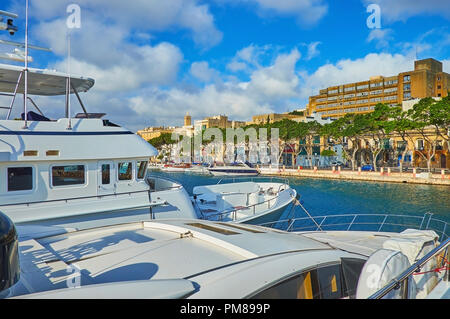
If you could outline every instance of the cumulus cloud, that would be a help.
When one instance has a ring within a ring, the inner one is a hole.
[[[367,38],[367,42],[376,42],[376,47],[379,48],[385,48],[389,46],[389,42],[393,39],[392,34],[393,30],[391,29],[372,29]]]
[[[295,71],[297,62],[300,58],[300,54],[297,49],[293,49],[289,53],[279,54],[273,63],[266,66],[259,66],[253,69],[248,81],[224,81],[221,85],[213,84],[207,84],[203,87],[196,90],[187,90],[180,88],[163,89],[159,88],[150,89],[142,95],[130,98],[129,103],[134,112],[143,117],[149,117],[153,114],[157,114],[161,121],[173,125],[181,123],[184,111],[188,110],[193,117],[198,119],[217,114],[223,114],[225,109],[227,115],[236,120],[250,120],[252,115],[268,112],[283,110],[291,106],[291,99],[299,97],[299,79]],[[210,65],[204,64],[194,64],[201,69]]]
[[[382,20],[390,23],[397,21],[406,21],[408,18],[419,15],[426,14],[440,15],[450,20],[450,2],[443,0],[394,0],[362,0],[365,5],[368,5],[374,3],[379,5],[381,9]]]
[[[82,29],[95,35],[101,34],[101,30],[89,28],[85,24],[86,20],[99,21],[110,27],[114,25],[126,32],[131,30],[148,31],[186,30],[192,34],[192,38],[196,43],[204,48],[209,48],[219,43],[222,39],[222,33],[216,28],[213,15],[210,13],[208,5],[200,4],[198,0],[168,0],[164,1],[156,0],[136,0],[132,1],[112,0],[79,0],[75,2],[81,7]],[[66,9],[67,5],[74,2],[69,0],[58,1],[40,0],[35,0],[31,2],[31,13],[40,20],[52,20],[67,17]]]
[[[203,82],[209,82],[213,80],[218,78],[219,76],[218,72],[209,66],[209,63],[206,61],[203,61],[199,62],[195,62],[191,64],[190,70],[190,74],[196,78],[197,79]]]

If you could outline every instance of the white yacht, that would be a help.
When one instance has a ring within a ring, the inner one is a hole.
[[[15,226],[5,215],[0,214],[0,262],[0,296],[7,298],[69,299],[130,298],[179,298],[228,299],[247,298],[270,299],[338,299],[369,298],[450,299],[450,280],[448,258],[449,238],[440,242],[435,231],[407,229],[401,232],[343,231],[286,232],[259,226],[217,222],[176,219],[119,224],[82,230],[49,226]]]
[[[9,119],[13,104],[9,108],[7,118],[0,121],[0,179],[0,212],[7,214],[16,224],[49,221],[56,219],[66,219],[76,216],[97,214],[97,219],[124,220],[137,220],[165,217],[198,218],[187,193],[180,184],[165,179],[148,177],[147,172],[148,159],[157,154],[157,150],[144,140],[127,129],[102,118],[104,114],[87,113],[78,92],[87,92],[94,84],[94,79],[72,76],[70,80],[72,89],[70,93],[75,94],[83,110],[72,119],[66,106],[66,116],[55,120],[46,117],[33,99],[29,98],[38,113],[27,111],[22,113],[22,120]],[[53,71],[28,68],[28,94],[32,96],[37,95],[52,96],[65,94],[68,75]],[[23,67],[0,64],[0,91],[11,95],[13,99],[25,89],[21,80]]]
[[[234,221],[240,223],[258,224],[277,221],[281,218],[287,207],[295,201],[297,196],[295,189],[291,188],[286,181],[281,183],[262,179],[258,179],[242,182],[237,182],[233,179],[230,183],[221,183],[222,179],[218,184],[213,185],[197,186],[193,188],[193,194],[192,199],[196,208],[202,219],[221,221]]]
[[[216,163],[212,164],[208,169],[210,173],[216,176],[254,176],[259,175],[258,169],[254,168],[250,163],[246,162],[236,162],[229,164],[222,164]]]

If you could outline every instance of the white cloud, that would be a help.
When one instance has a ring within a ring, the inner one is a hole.
[[[392,29],[373,29],[369,34],[366,41],[368,42],[372,42],[372,41],[376,42],[376,47],[379,48],[385,48],[389,46],[389,42],[394,39],[391,35],[393,31]]]
[[[84,32],[88,32],[98,36],[102,30],[88,28],[85,24],[87,20],[100,22],[110,27],[114,25],[126,32],[131,30],[148,31],[188,30],[197,44],[204,48],[209,48],[219,43],[222,39],[222,33],[216,28],[213,15],[210,13],[208,5],[200,4],[198,0],[135,0],[131,1],[113,0],[79,0],[75,2],[81,7],[81,25]],[[55,1],[43,0],[35,0],[31,2],[31,11],[34,17],[38,17],[39,21],[59,19],[66,19],[67,15],[66,10],[67,5],[74,2],[70,0]]]
[[[296,64],[301,56],[296,48],[287,53],[278,55],[273,63],[267,66],[259,66],[251,72],[249,81],[229,81],[219,84],[208,84],[198,90],[188,90],[180,88],[172,88],[168,89],[154,88],[148,89],[144,94],[131,98],[129,102],[131,108],[143,118],[149,117],[153,114],[157,114],[161,124],[179,125],[186,110],[197,120],[207,116],[226,113],[231,118],[237,120],[250,120],[252,115],[268,112],[279,111],[291,107],[291,100],[299,97],[299,79],[295,72]],[[205,64],[197,64],[196,67],[205,68],[210,66]]]
[[[213,80],[219,76],[217,71],[211,68],[210,67],[208,62],[206,61],[203,61],[199,62],[195,62],[191,64],[190,71],[191,75],[203,82],[208,82]]]
[[[374,3],[379,5],[381,9],[382,20],[390,23],[396,21],[405,21],[409,18],[414,16],[426,14],[439,15],[444,17],[450,20],[450,1],[444,0],[370,0],[362,0],[365,5],[368,5]]]
[[[183,57],[181,51],[176,47],[171,44],[163,42],[153,47],[152,46],[134,47],[132,54],[126,55],[117,63],[102,67],[97,64],[73,57],[70,62],[70,67],[71,73],[91,77],[95,79],[96,83],[95,88],[100,91],[109,91],[110,93],[135,89],[147,85],[166,85],[171,84],[175,81],[179,66]],[[50,67],[58,70],[67,71],[67,59],[63,60],[50,65]]]
[[[227,69],[234,72],[239,71],[243,71],[250,72],[256,68],[261,68],[261,61],[270,51],[273,55],[274,47],[270,45],[258,46],[260,45],[251,44],[239,50],[232,59],[230,63],[227,64]]]
[[[320,54],[320,51],[316,48],[322,43],[318,41],[314,42],[313,42],[307,45],[308,50],[307,55],[304,59],[308,61],[317,56]]]

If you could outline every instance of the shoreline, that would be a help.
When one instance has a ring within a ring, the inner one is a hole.
[[[376,172],[362,171],[347,171],[331,170],[297,169],[292,169],[260,168],[260,174],[270,176],[301,177],[325,179],[346,180],[381,182],[397,183],[431,185],[450,186],[450,175],[430,174],[427,178],[428,173],[417,174],[409,173]]]

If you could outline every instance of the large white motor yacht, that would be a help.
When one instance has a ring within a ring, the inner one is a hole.
[[[4,215],[0,214],[0,261],[0,296],[7,298],[80,298],[84,299],[115,298],[175,298],[234,299],[238,298],[281,299],[415,298],[450,299],[448,254],[449,238],[440,242],[435,231],[408,229],[402,232],[342,231],[286,232],[259,226],[217,222],[174,219],[121,224],[80,230],[49,226],[16,226]]]
[[[28,111],[26,117],[23,111],[21,120],[9,120],[13,104],[9,107],[8,118],[0,122],[0,211],[6,214],[17,224],[35,222],[50,221],[54,219],[66,219],[76,216],[97,214],[97,218],[116,222],[123,218],[127,221],[134,220],[153,219],[162,217],[198,218],[187,193],[180,184],[165,179],[148,177],[147,172],[148,159],[157,154],[156,149],[144,140],[129,130],[102,118],[104,114],[87,113],[78,93],[87,91],[94,85],[94,79],[70,75],[71,93],[77,96],[83,111],[71,119],[66,107],[66,116],[55,120],[45,117],[40,108],[31,100],[39,113]],[[52,71],[28,68],[28,94],[50,96],[65,94],[67,74]],[[24,87],[20,80],[24,68],[1,64],[0,69],[0,92],[7,92],[15,98],[16,94],[23,93]]]

